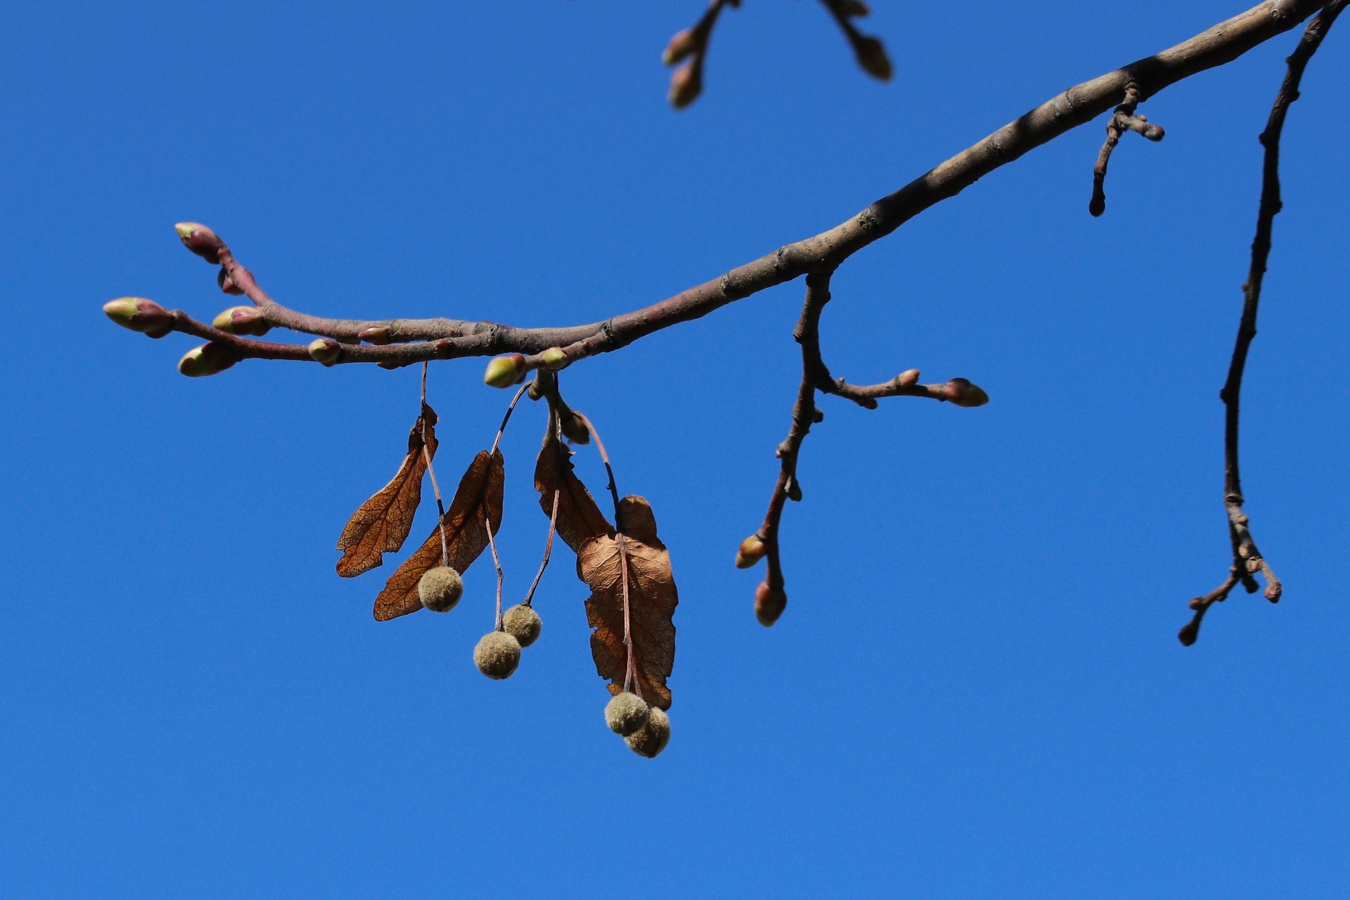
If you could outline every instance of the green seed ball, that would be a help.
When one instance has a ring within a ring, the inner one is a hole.
[[[528,647],[537,639],[541,631],[541,621],[539,615],[530,607],[523,604],[518,604],[507,609],[503,615],[503,626],[505,631],[516,638],[521,647]]]
[[[650,711],[648,705],[633,693],[625,691],[612,697],[605,708],[605,719],[610,729],[621,736],[628,736],[638,732],[648,720]]]
[[[487,634],[478,642],[473,655],[476,666],[485,675],[494,679],[505,679],[515,671],[519,663],[522,647],[515,637],[505,632],[494,631]]]
[[[667,746],[670,736],[670,725],[667,713],[656,707],[652,707],[645,723],[637,732],[624,738],[630,749],[642,756],[654,758]]]
[[[459,572],[450,566],[436,566],[425,572],[418,582],[418,595],[424,607],[435,612],[448,612],[458,603],[463,593],[463,583]]]

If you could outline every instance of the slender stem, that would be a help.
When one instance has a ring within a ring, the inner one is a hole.
[[[503,630],[502,606],[503,596],[504,572],[500,562],[491,525],[486,508],[483,508],[483,523],[488,536],[489,544],[496,571],[497,580],[496,593],[496,610],[494,630],[499,631]]]
[[[420,397],[422,410],[422,451],[426,465],[427,471],[431,481],[438,511],[438,526],[440,534],[443,567],[449,565],[447,533],[445,519],[445,509],[442,497],[434,471],[431,454],[428,449],[427,414],[429,410],[426,401],[427,373],[428,364],[424,362],[422,368]]]

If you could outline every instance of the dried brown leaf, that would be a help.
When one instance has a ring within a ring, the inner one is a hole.
[[[632,532],[592,537],[578,551],[578,575],[593,591],[586,603],[588,622],[594,628],[591,639],[592,653],[599,674],[611,682],[608,688],[613,695],[624,691],[628,649],[624,644],[624,592],[622,540],[627,559],[629,618],[635,677],[633,688],[650,704],[668,710],[672,696],[665,683],[672,670],[675,652],[675,629],[673,615],[678,599],[667,548],[657,537],[654,517],[646,500],[632,495],[621,500],[619,518]]]
[[[577,553],[585,542],[597,536],[613,534],[613,529],[584,485],[574,473],[571,461],[572,451],[560,441],[551,427],[544,440],[536,466],[535,485],[540,494],[540,504],[546,515],[552,515],[554,492],[560,490],[556,526],[558,534]]]
[[[422,478],[427,466],[427,455],[434,457],[438,443],[435,435],[436,413],[424,403],[421,412],[409,434],[407,455],[394,477],[388,484],[358,508],[344,528],[336,548],[345,552],[337,564],[337,573],[343,577],[354,577],[381,565],[383,552],[397,552],[408,536],[421,495]],[[424,425],[427,454],[423,453]]]
[[[498,449],[490,455],[487,451],[480,451],[462,477],[453,499],[442,520],[446,531],[449,565],[463,573],[488,546],[489,540],[484,521],[484,512],[494,535],[499,531],[502,518],[504,479],[504,459]],[[421,547],[394,572],[377,598],[374,607],[374,617],[381,622],[414,612],[422,608],[417,591],[418,580],[429,569],[442,563],[441,533],[439,523]]]

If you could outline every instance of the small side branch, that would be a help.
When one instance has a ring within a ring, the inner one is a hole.
[[[1098,160],[1094,168],[1093,191],[1089,206],[1090,214],[1095,217],[1102,215],[1106,207],[1104,183],[1111,154],[1123,134],[1128,131],[1134,131],[1151,141],[1161,141],[1165,133],[1161,126],[1149,122],[1145,116],[1136,114],[1137,107],[1143,98],[1138,85],[1132,80],[1126,85],[1124,102],[1117,106],[1106,128],[1107,137],[1100,151]]]
[[[1233,558],[1228,577],[1216,590],[1189,602],[1194,618],[1178,632],[1178,639],[1187,647],[1196,641],[1203,616],[1214,603],[1223,601],[1240,582],[1250,594],[1259,588],[1253,576],[1259,573],[1267,584],[1262,596],[1275,604],[1282,596],[1282,585],[1256,546],[1245,512],[1239,467],[1240,395],[1247,356],[1254,336],[1261,290],[1272,242],[1273,220],[1282,207],[1279,178],[1279,143],[1288,108],[1299,97],[1299,87],[1304,70],[1346,2],[1338,0],[1327,5],[1306,27],[1299,43],[1287,61],[1287,71],[1272,108],[1266,128],[1259,137],[1264,151],[1262,188],[1247,280],[1243,285],[1244,303],[1228,375],[1219,396],[1225,405],[1224,455],[1225,461],[1224,500]]]

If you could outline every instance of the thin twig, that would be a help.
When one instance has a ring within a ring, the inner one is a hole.
[[[1125,99],[1115,110],[1106,127],[1107,137],[1099,153],[1099,157],[1094,167],[1094,179],[1092,195],[1089,206],[1089,213],[1095,217],[1102,215],[1106,207],[1104,184],[1110,157],[1121,137],[1127,131],[1135,131],[1151,141],[1161,141],[1165,134],[1164,129],[1160,126],[1149,122],[1144,115],[1135,115],[1135,110],[1143,98],[1137,83],[1130,81],[1125,87]]]
[[[523,601],[523,605],[529,608],[532,604],[532,599],[547,567],[551,556],[551,550],[556,532],[557,517],[559,509],[561,491],[559,487],[555,487],[545,547],[541,564],[531,584]],[[558,440],[560,432],[557,412],[551,409],[549,413],[549,428],[554,440]]]
[[[1219,395],[1225,406],[1224,453],[1225,463],[1224,502],[1233,554],[1229,575],[1219,587],[1205,596],[1192,599],[1193,619],[1178,632],[1179,641],[1188,646],[1196,642],[1201,621],[1212,603],[1224,601],[1239,582],[1251,593],[1258,587],[1252,576],[1259,572],[1267,583],[1262,596],[1276,604],[1282,595],[1282,585],[1256,546],[1243,506],[1244,502],[1239,471],[1240,396],[1247,355],[1255,334],[1261,289],[1271,247],[1274,217],[1281,209],[1279,174],[1279,143],[1289,106],[1298,98],[1300,81],[1307,65],[1347,0],[1336,0],[1327,6],[1308,24],[1294,52],[1287,58],[1287,70],[1260,140],[1264,148],[1262,188],[1247,280],[1243,285],[1244,303],[1227,379]]]
[[[499,631],[503,630],[503,613],[502,609],[504,574],[498,554],[487,510],[484,507],[483,512],[484,525],[487,533],[492,556],[496,570],[497,581],[496,594],[496,613],[494,630]]]
[[[448,547],[448,541],[445,521],[446,513],[441,494],[435,474],[431,455],[428,449],[427,416],[429,409],[426,400],[426,391],[428,363],[423,362],[421,384],[422,430],[422,450],[427,469],[432,485],[438,511],[438,526],[440,534],[442,553],[442,566],[449,566]]]
[[[521,385],[510,402],[506,410],[502,421],[497,432],[490,450],[489,455],[495,454],[513,411],[519,401],[529,388],[532,382],[528,382]]]
[[[618,531],[622,532],[625,524],[620,521],[620,502],[614,472],[607,453],[600,436],[593,424],[584,414],[574,411],[575,415],[580,419],[595,442],[608,476],[607,488],[610,492],[615,514],[615,524]]]

